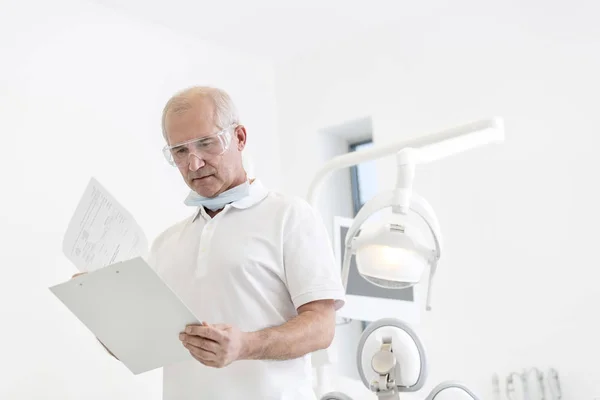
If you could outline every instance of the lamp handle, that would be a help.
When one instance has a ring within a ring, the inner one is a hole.
[[[353,254],[353,251],[351,245],[346,245],[344,253],[342,272],[342,281],[344,289],[345,292],[347,289],[349,274],[350,267]]]
[[[439,222],[433,209],[427,201],[416,193],[412,193],[411,200],[411,210],[421,217],[428,226],[432,234],[435,245],[435,250],[430,263],[430,271],[426,303],[426,310],[431,311],[431,307],[432,289],[434,277],[437,270],[437,263],[441,256],[442,246],[442,237]]]
[[[437,268],[437,260],[430,264],[430,273],[428,287],[426,302],[426,311],[431,311],[432,308],[431,305],[432,289],[434,276]]]

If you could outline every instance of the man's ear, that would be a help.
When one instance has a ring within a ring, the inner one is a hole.
[[[245,127],[242,125],[240,125],[236,128],[235,133],[235,137],[237,138],[237,142],[238,150],[241,151],[245,148],[246,142],[246,138],[247,136]]]

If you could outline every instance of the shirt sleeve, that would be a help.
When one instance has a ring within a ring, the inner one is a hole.
[[[284,230],[283,254],[286,282],[293,303],[296,309],[309,302],[320,300],[334,300],[336,310],[340,309],[345,303],[345,291],[342,284],[341,275],[341,266],[337,266],[329,237],[322,220],[309,204],[304,202],[297,202],[291,211]]]

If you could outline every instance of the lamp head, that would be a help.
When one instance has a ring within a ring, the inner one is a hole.
[[[411,193],[407,207],[395,207],[398,190],[378,194],[361,208],[346,236],[346,250],[342,267],[343,284],[347,287],[351,256],[355,256],[358,272],[364,279],[373,284],[387,289],[404,289],[419,283],[427,266],[430,266],[429,285],[427,296],[426,309],[430,310],[432,281],[441,255],[442,240],[438,221],[431,207],[427,201],[415,193]],[[373,214],[391,207],[392,216],[378,222],[371,222]],[[418,229],[409,221],[408,216],[414,213],[427,224],[427,229]],[[423,239],[423,231],[430,231],[433,241],[433,245],[427,245]]]
[[[420,231],[405,222],[399,221],[373,224],[362,229],[359,235],[354,239],[352,246],[356,259],[358,271],[363,278],[375,285],[386,288],[402,289],[410,287],[420,282],[424,271],[431,261],[434,254],[432,250],[428,249],[425,245]]]

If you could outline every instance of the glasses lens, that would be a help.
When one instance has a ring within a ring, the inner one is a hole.
[[[199,140],[191,144],[195,149],[197,153],[201,153],[207,155],[219,155],[223,153],[225,149],[224,148],[223,143],[220,136],[215,136],[204,139]]]
[[[165,157],[170,164],[177,166],[187,165],[191,153],[198,157],[204,159],[216,156],[222,154],[226,149],[226,143],[221,134],[209,137],[203,138],[170,148],[166,148],[164,152]]]

